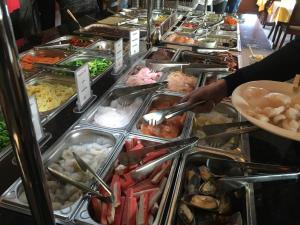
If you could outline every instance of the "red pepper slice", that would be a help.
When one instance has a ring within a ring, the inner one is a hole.
[[[107,213],[108,208],[108,204],[104,202],[102,202],[101,218],[101,224],[106,225],[108,225],[107,217],[108,211]]]
[[[101,222],[101,201],[95,197],[92,197],[91,199],[91,203],[92,209],[94,213],[95,218],[97,222]]]

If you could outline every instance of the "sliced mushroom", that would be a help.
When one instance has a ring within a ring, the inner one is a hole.
[[[216,182],[214,182],[210,180],[211,181],[208,181],[204,183],[200,186],[199,191],[201,194],[208,195],[215,195],[215,194],[217,190],[215,183]]]
[[[199,166],[200,174],[201,178],[205,181],[208,181],[213,175],[206,166],[201,166],[200,168]]]
[[[184,222],[188,224],[192,224],[192,223],[194,219],[194,215],[190,209],[186,204],[182,203],[180,203],[178,210],[178,214],[179,216],[183,221]]]

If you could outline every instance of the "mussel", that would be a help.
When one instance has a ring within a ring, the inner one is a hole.
[[[210,180],[213,176],[213,175],[210,171],[206,166],[201,166],[199,167],[200,173],[200,175],[203,180],[206,181]]]
[[[223,194],[220,198],[220,202],[218,210],[219,215],[220,214],[227,214],[231,212],[231,201],[229,196],[225,194]]]
[[[217,190],[217,188],[215,182],[212,180],[210,180],[206,182],[201,185],[199,189],[199,193],[200,193],[204,195],[215,195]]]
[[[191,202],[190,200],[191,205],[195,206],[195,207],[207,210],[216,210],[219,206],[219,200],[216,199],[210,196],[200,195],[195,195],[191,197]]]
[[[194,220],[194,215],[193,213],[188,206],[184,203],[180,203],[180,204],[178,208],[178,214],[181,220],[186,224],[192,224]]]

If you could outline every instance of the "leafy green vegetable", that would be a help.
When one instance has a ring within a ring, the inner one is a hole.
[[[9,135],[7,130],[5,122],[0,120],[0,149],[7,147],[10,143]]]
[[[83,65],[87,62],[88,62],[88,66],[90,74],[90,77],[93,78],[97,76],[101,73],[105,71],[112,63],[113,62],[107,59],[101,58],[97,58],[90,61],[84,60],[80,60],[82,59],[72,61],[68,63],[65,64],[69,66],[79,67]]]

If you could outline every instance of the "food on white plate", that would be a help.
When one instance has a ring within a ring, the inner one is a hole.
[[[300,103],[295,102],[291,97],[285,94],[276,92],[272,92],[268,90],[263,88],[259,88],[250,86],[246,88],[242,94],[242,97],[245,99],[249,106],[249,109],[247,110],[247,114],[261,121],[267,122],[280,127],[284,129],[296,132],[300,132]]]

